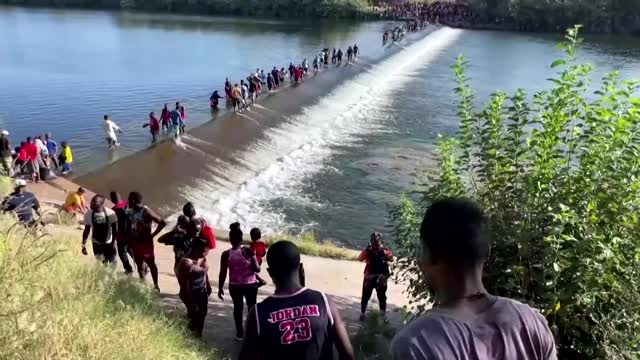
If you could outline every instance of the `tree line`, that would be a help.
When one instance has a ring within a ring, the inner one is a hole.
[[[583,31],[599,33],[640,33],[640,0],[549,0],[545,1],[533,0],[470,0],[475,15],[471,22],[470,26],[483,24],[489,27],[525,31],[547,31],[560,32],[574,24],[579,23],[584,25]]]
[[[371,9],[369,0],[0,0],[1,5],[32,6],[45,7],[68,8],[103,9],[117,10],[195,14],[224,14],[248,16],[301,17],[332,17],[349,18],[364,17],[368,15]]]

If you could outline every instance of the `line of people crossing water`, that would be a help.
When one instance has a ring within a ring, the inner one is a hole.
[[[396,360],[445,360],[490,359],[557,360],[554,338],[543,315],[522,303],[490,294],[482,285],[482,272],[489,254],[491,242],[486,218],[475,203],[463,199],[442,199],[431,204],[423,219],[419,236],[424,250],[417,260],[435,294],[433,308],[397,332],[387,357]],[[298,247],[291,241],[279,241],[268,248],[259,229],[251,229],[251,246],[243,246],[244,235],[239,222],[228,226],[231,248],[221,253],[217,295],[221,301],[226,297],[225,286],[228,278],[228,291],[233,303],[233,319],[235,326],[235,339],[242,342],[239,360],[299,359],[304,360],[331,360],[337,352],[339,359],[356,359],[341,312],[329,296],[320,291],[307,288],[305,270]],[[103,262],[114,264],[117,250],[127,273],[134,272],[126,257],[132,255],[141,279],[150,271],[156,291],[160,291],[154,246],[156,238],[168,224],[144,203],[141,193],[132,192],[125,203],[113,192],[114,209],[106,209],[104,196],[96,195],[91,201],[91,209],[85,216],[85,228],[82,239],[82,252],[87,255],[86,244],[90,232],[94,254]],[[215,235],[206,220],[198,216],[193,205],[187,202],[174,228],[158,238],[157,242],[173,247],[175,257],[174,270],[180,288],[179,294],[190,320],[189,327],[198,338],[202,336],[213,288],[209,276],[208,254],[216,245]],[[368,300],[373,290],[377,292],[383,314],[386,310],[386,287],[393,255],[383,244],[380,233],[374,233],[359,259],[367,262],[363,284],[361,315],[363,321]],[[268,273],[275,288],[274,294],[261,301],[257,301],[258,289],[266,283],[259,275],[265,259]],[[224,321],[218,316],[214,321]]]
[[[309,75],[310,65],[305,57],[302,62],[296,65],[291,61],[287,68],[274,66],[269,72],[259,68],[247,76],[246,79],[241,79],[239,83],[230,81],[229,78],[225,78],[224,89],[225,96],[222,96],[218,90],[213,91],[209,99],[211,111],[217,111],[220,109],[220,100],[225,98],[229,108],[232,108],[234,113],[240,113],[248,109],[254,105],[263,92],[263,88],[266,87],[266,91],[270,93],[286,85],[287,78],[292,84],[298,84],[302,82],[304,78]],[[314,57],[312,62],[313,74],[317,74],[321,67],[328,68],[329,62],[329,49],[325,48]],[[359,49],[356,43],[346,50],[348,64],[356,60],[359,53]],[[331,59],[331,63],[338,66],[342,65],[343,51],[334,47]]]

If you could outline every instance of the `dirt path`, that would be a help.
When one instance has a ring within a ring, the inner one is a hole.
[[[355,333],[359,327],[360,302],[364,264],[357,262],[307,256],[303,256],[307,286],[324,292],[332,298],[345,320],[351,334]],[[204,341],[213,348],[220,350],[222,359],[232,359],[236,357],[240,344],[234,340],[235,332],[232,313],[233,306],[225,285],[225,298],[222,302],[217,298],[218,278],[221,253],[231,246],[228,242],[218,241],[218,247],[208,255],[209,267],[209,275],[214,291],[209,302],[209,313],[205,324]],[[186,315],[184,307],[177,295],[179,288],[173,271],[174,259],[172,248],[156,243],[156,254],[160,275],[159,279],[161,292],[158,300],[170,310]],[[28,190],[36,194],[43,204],[50,206],[62,203],[67,192],[77,190],[77,184],[64,179],[59,179],[54,183],[29,184]],[[390,281],[388,291],[388,316],[392,324],[399,324],[400,319],[399,309],[408,304],[407,296],[403,294],[403,287]],[[274,292],[273,285],[269,284],[260,289],[258,302]],[[53,230],[53,232],[61,231],[73,237],[77,232],[78,242],[81,238],[81,230],[69,228],[61,228]],[[369,311],[377,311],[378,301],[374,295],[368,306]],[[266,281],[271,281],[264,269],[261,274]],[[122,271],[122,267],[118,263],[118,271]],[[146,282],[152,282],[149,275]]]
[[[303,256],[307,285],[311,288],[323,291],[329,295],[337,305],[349,328],[351,334],[359,328],[360,298],[364,265],[358,262],[337,260],[315,257]],[[232,312],[233,306],[226,287],[224,302],[217,299],[218,277],[221,253],[230,247],[229,243],[223,242],[218,242],[218,248],[211,252],[208,258],[210,268],[209,275],[214,290],[209,302],[209,314],[205,324],[204,341],[213,347],[221,350],[224,358],[235,358],[240,344],[233,339],[235,333]],[[170,247],[156,246],[156,255],[159,264],[160,274],[161,301],[168,306],[183,314],[185,308],[177,296],[179,288],[173,272],[173,253]],[[400,320],[399,308],[408,304],[407,296],[402,293],[403,287],[390,281],[388,293],[388,316],[392,324],[398,324]],[[274,292],[274,288],[269,284],[260,289],[258,302]],[[378,304],[375,294],[367,307],[371,311],[378,310]],[[267,274],[263,269],[262,276],[269,281]]]

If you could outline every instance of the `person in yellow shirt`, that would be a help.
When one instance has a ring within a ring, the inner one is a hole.
[[[58,159],[63,171],[62,174],[64,175],[70,172],[71,170],[71,164],[73,161],[73,155],[70,147],[66,142],[62,142],[61,147],[62,145],[62,150]]]
[[[84,188],[80,187],[76,192],[70,193],[67,197],[63,206],[63,210],[72,213],[76,213],[85,214],[88,209],[87,203],[84,197],[84,193],[86,192]]]

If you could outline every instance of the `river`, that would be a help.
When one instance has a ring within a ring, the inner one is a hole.
[[[58,141],[68,139],[75,151],[77,180],[104,192],[111,188],[124,192],[133,184],[150,195],[151,203],[169,213],[177,210],[179,202],[192,199],[202,214],[220,228],[237,219],[248,227],[259,226],[266,232],[316,230],[321,238],[331,238],[348,246],[361,246],[373,230],[389,233],[388,210],[402,191],[412,188],[415,172],[433,163],[433,144],[438,134],[450,134],[458,128],[454,104],[452,63],[461,52],[471,61],[469,73],[481,104],[495,90],[513,91],[519,86],[533,92],[548,87],[544,79],[554,74],[548,65],[562,53],[554,46],[561,36],[441,29],[428,34],[416,34],[398,45],[383,48],[379,37],[389,23],[309,22],[123,14],[2,8],[0,14],[4,44],[0,59],[0,124],[10,130],[13,141],[50,130]],[[247,120],[218,113],[212,118],[206,101],[212,89],[220,89],[225,77],[239,79],[252,69],[287,65],[290,60],[299,62],[325,47],[342,47],[357,42],[363,54],[357,65],[365,70],[334,69],[295,89],[273,96]],[[606,71],[618,68],[626,78],[640,78],[640,43],[637,39],[620,37],[588,37],[580,51],[581,58],[596,65],[595,81]],[[179,100],[187,105],[188,126],[210,123],[181,146],[171,143],[139,153],[149,146],[149,135],[141,126],[149,112]],[[101,119],[107,113],[125,129],[121,148],[109,153],[102,138]],[[186,157],[192,148],[204,154]],[[136,180],[149,174],[150,179]]]

